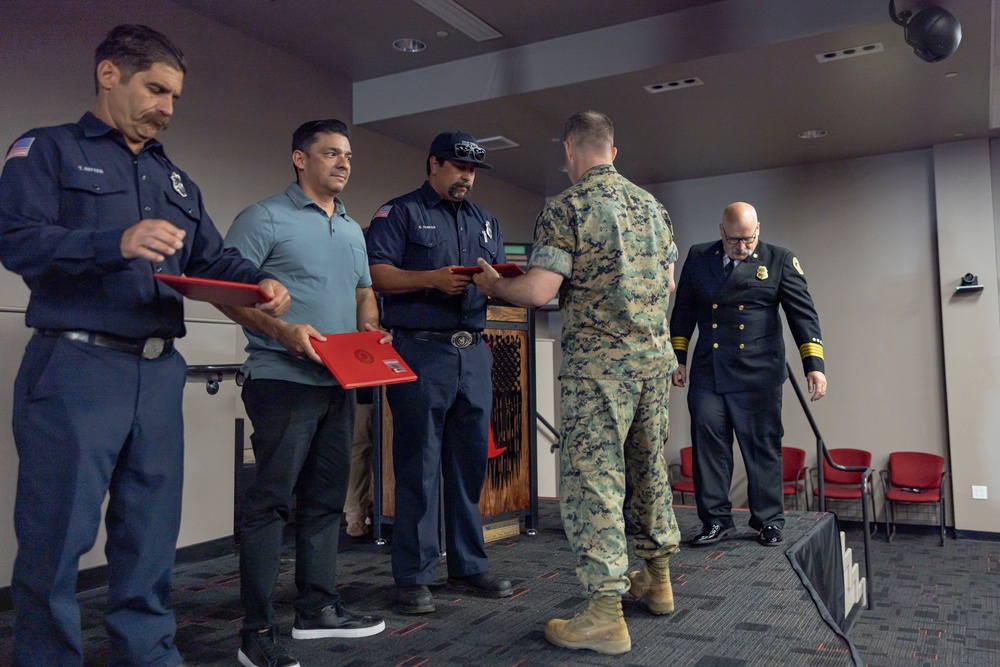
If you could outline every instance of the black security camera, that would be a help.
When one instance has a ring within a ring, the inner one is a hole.
[[[913,48],[916,55],[926,62],[938,62],[950,56],[959,46],[961,39],[961,24],[949,11],[937,6],[932,6],[918,11],[915,15],[910,11],[904,11],[897,16],[893,0],[889,1],[890,16],[894,22],[904,27],[904,40]]]

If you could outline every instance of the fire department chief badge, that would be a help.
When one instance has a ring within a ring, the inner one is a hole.
[[[758,266],[756,273],[756,278],[759,280],[767,280],[768,276],[767,266]]]
[[[172,183],[173,189],[182,197],[187,197],[187,193],[183,183],[180,175],[176,172],[171,172],[170,178]]]

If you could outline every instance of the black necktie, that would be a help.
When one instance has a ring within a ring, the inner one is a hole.
[[[727,279],[732,273],[736,264],[736,261],[730,259],[730,261],[724,266],[724,272]]]

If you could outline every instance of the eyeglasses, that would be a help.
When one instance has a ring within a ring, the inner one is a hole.
[[[741,243],[748,246],[754,242],[757,238],[759,232],[755,232],[754,235],[746,237],[730,237],[724,234],[723,239],[728,243],[732,245],[737,245]]]
[[[486,154],[486,151],[475,143],[463,141],[454,145],[453,147],[454,153],[457,158],[466,158],[470,156],[476,160],[483,160]]]

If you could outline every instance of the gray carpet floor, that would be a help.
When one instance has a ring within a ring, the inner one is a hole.
[[[388,627],[382,634],[365,639],[286,641],[304,667],[329,665],[420,667],[427,665],[510,666],[584,665],[734,667],[776,665],[828,666],[853,664],[848,646],[824,623],[781,548],[761,547],[745,524],[747,513],[736,512],[739,534],[711,548],[685,548],[670,561],[677,608],[672,615],[655,617],[635,602],[626,601],[625,613],[633,644],[632,652],[615,657],[553,647],[543,639],[544,622],[553,617],[569,617],[585,604],[554,502],[542,501],[538,535],[512,537],[488,544],[492,570],[513,580],[515,596],[497,601],[462,596],[442,586],[434,588],[436,613],[417,617],[393,613],[389,547],[376,547],[371,540],[343,537],[338,562],[341,595],[351,610],[382,615]],[[847,635],[865,663],[872,666],[1000,665],[1000,543],[949,539],[942,549],[934,535],[902,533],[889,545],[878,536],[873,542],[875,610],[859,610]],[[178,615],[177,644],[191,665],[235,665],[241,614],[237,557],[233,555],[177,567],[171,604]],[[80,593],[87,665],[106,665],[109,651],[101,620],[103,590]],[[275,598],[286,638],[292,619],[294,553],[288,552]],[[816,513],[789,513],[785,545],[799,539],[818,520]],[[10,664],[11,611],[0,613],[0,664]],[[685,538],[697,533],[699,525],[693,508],[678,507],[677,516]],[[862,560],[860,528],[848,532],[857,562]]]

